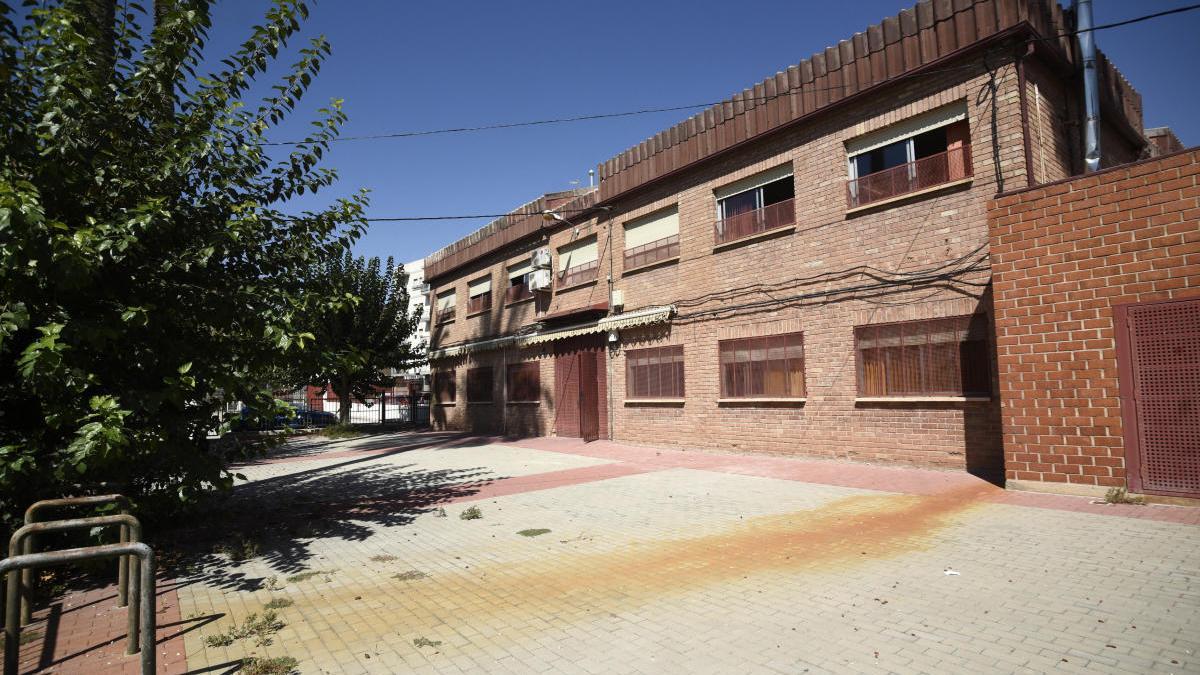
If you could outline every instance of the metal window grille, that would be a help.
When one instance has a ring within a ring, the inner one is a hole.
[[[507,365],[507,378],[508,400],[512,402],[534,402],[540,400],[540,365],[536,362],[525,362]]]
[[[467,402],[493,402],[494,375],[492,366],[467,369]]]
[[[767,206],[717,220],[715,224],[715,240],[717,245],[795,224],[795,199],[791,198]]]
[[[941,319],[861,326],[855,328],[859,396],[870,397],[942,395],[961,396],[989,396],[991,390],[990,367],[986,315],[978,314]]]
[[[560,275],[560,286],[564,288],[596,280],[598,275],[599,261],[597,260],[591,262],[575,266],[562,271]]]
[[[644,244],[627,250],[624,256],[624,268],[628,270],[645,266],[664,260],[679,257],[680,243],[678,234]]]
[[[963,145],[958,147],[849,181],[847,188],[849,209],[933,187],[942,184],[970,177],[972,173],[970,145]]]
[[[519,283],[515,283],[505,290],[505,301],[510,304],[534,297],[534,292],[530,289],[526,280],[523,278]]]
[[[632,350],[626,351],[626,396],[631,399],[644,398],[681,398],[685,397],[684,380],[684,354],[682,345]]]
[[[456,401],[456,374],[454,370],[438,371],[433,373],[433,386],[436,399],[438,403],[452,403]]]
[[[806,396],[804,368],[803,332],[725,340],[719,341],[719,355],[721,379],[721,398],[802,398]]]
[[[492,293],[489,291],[469,298],[467,308],[468,314],[485,311],[492,307]]]

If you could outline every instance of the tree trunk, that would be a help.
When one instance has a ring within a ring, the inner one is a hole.
[[[352,402],[351,397],[351,390],[349,378],[342,378],[341,383],[341,390],[334,389],[339,399],[339,422],[342,424],[350,424],[350,419]]]

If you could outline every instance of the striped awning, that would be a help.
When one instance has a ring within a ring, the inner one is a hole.
[[[674,313],[676,308],[672,305],[666,306],[653,306],[600,319],[597,323],[599,329],[604,331],[617,330],[666,322]]]
[[[428,356],[430,360],[450,358],[466,354],[503,348],[509,346],[526,346],[540,344],[585,335],[667,322],[675,311],[675,306],[653,306],[589,322],[551,330],[523,335],[514,335],[456,345],[443,349],[430,351]]]

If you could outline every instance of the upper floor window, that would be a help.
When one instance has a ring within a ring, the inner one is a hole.
[[[537,361],[510,364],[507,368],[507,386],[509,402],[535,402],[540,400],[540,366]]]
[[[682,344],[652,348],[626,350],[626,399],[684,399],[684,354]]]
[[[969,131],[966,120],[966,104],[961,102],[913,118],[847,143],[849,167],[848,200],[850,209],[964,179],[971,175]]]
[[[469,296],[467,309],[468,315],[485,311],[491,308],[492,304],[491,279],[490,276],[471,281],[468,286]]]
[[[806,396],[804,367],[803,332],[724,340],[718,341],[721,383],[720,394],[722,399],[743,398],[802,398]]]
[[[678,206],[668,208],[628,222],[624,225],[625,242],[624,269],[627,271],[664,261],[678,258],[680,247]]]
[[[722,244],[794,224],[795,220],[795,208],[794,201],[795,187],[792,167],[790,163],[723,187],[715,191],[717,206],[715,229],[716,244]]]
[[[978,314],[949,318],[855,327],[855,335],[859,397],[945,396],[989,396],[991,387],[986,315]]]
[[[467,375],[467,402],[472,403],[492,402],[494,394],[494,372],[492,367],[468,368]]]
[[[436,319],[438,323],[446,323],[454,320],[456,313],[456,291],[452,289],[437,295],[437,304]]]
[[[505,294],[506,303],[513,303],[532,298],[534,294],[530,287],[530,276],[533,271],[532,263],[528,259],[507,269],[509,282]]]
[[[570,243],[559,248],[559,287],[564,288],[596,280],[598,273],[598,258],[597,239],[594,235],[585,239]]]

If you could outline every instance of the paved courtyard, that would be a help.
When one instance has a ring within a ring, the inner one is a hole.
[[[1006,492],[967,475],[782,458],[657,449],[555,438],[508,443],[435,434],[397,434],[337,442],[307,439],[240,470],[245,476],[227,512],[236,532],[214,548],[198,532],[196,554],[178,567],[177,578],[160,582],[160,669],[164,672],[235,672],[243,657],[294,657],[302,673],[569,673],[1200,672],[1200,509],[1163,506],[1102,505],[1083,498]],[[23,647],[24,666],[62,672],[135,671],[136,660],[104,642],[120,635],[122,615],[100,591],[66,598],[38,616],[57,613],[54,645],[40,639]],[[250,637],[222,640],[275,600],[276,624]],[[31,628],[46,633],[45,617]],[[461,518],[472,507],[481,518]]]

